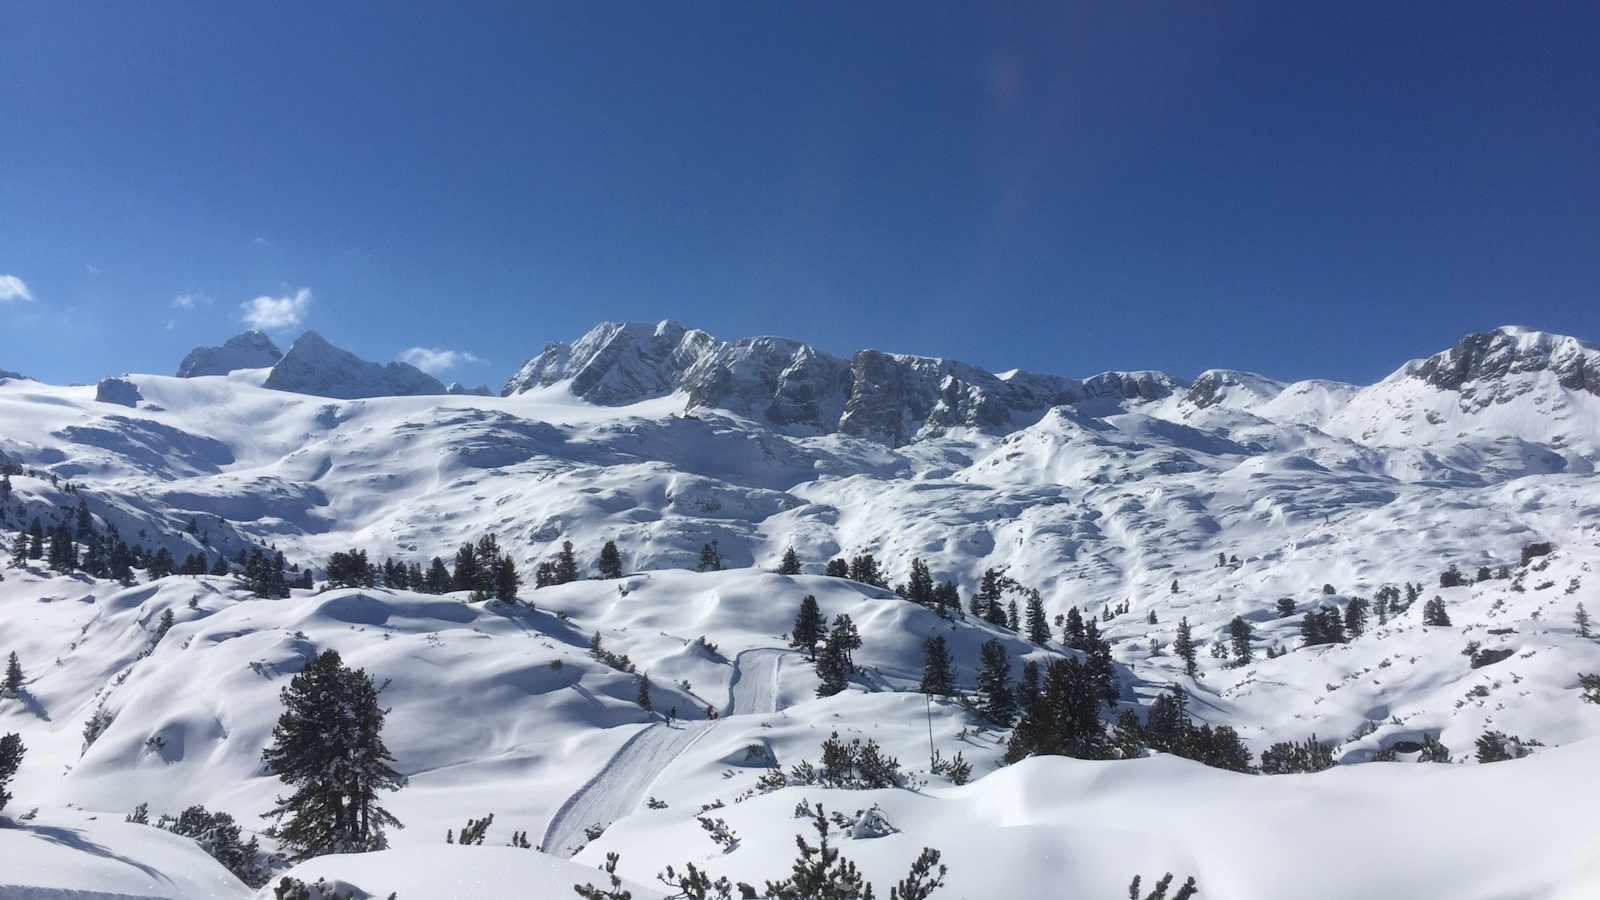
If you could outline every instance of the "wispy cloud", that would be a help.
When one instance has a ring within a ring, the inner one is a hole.
[[[8,274],[0,274],[0,303],[8,303],[16,301],[30,302],[34,299],[26,283],[19,277]]]
[[[175,330],[177,324],[176,320],[170,319],[164,324],[164,330],[169,332]]]
[[[193,309],[197,304],[210,305],[214,302],[211,297],[201,294],[182,294],[175,297],[170,305],[174,308],[181,309]]]
[[[399,360],[431,374],[436,374],[466,364],[481,364],[486,361],[470,352],[436,348],[411,347],[398,354]]]
[[[266,331],[287,329],[300,325],[308,314],[313,295],[309,288],[301,288],[291,296],[274,297],[262,295],[242,304],[243,320],[253,328]]]

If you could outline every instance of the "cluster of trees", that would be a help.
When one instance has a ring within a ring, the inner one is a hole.
[[[1179,685],[1172,685],[1152,702],[1142,726],[1134,712],[1127,710],[1119,717],[1113,741],[1124,756],[1134,755],[1141,746],[1191,759],[1210,766],[1240,772],[1252,772],[1252,756],[1234,729],[1225,725],[1212,726],[1208,724],[1196,725],[1187,713],[1187,692]]]
[[[814,595],[805,595],[790,634],[790,646],[805,653],[815,664],[820,681],[817,691],[818,696],[831,696],[845,690],[849,675],[854,673],[853,652],[863,646],[859,632],[848,614],[838,614],[830,625],[824,619]],[[817,645],[820,641],[823,645],[819,653]]]
[[[1308,646],[1345,642],[1360,636],[1366,630],[1370,605],[1366,598],[1354,597],[1348,601],[1342,612],[1336,604],[1327,604],[1307,611],[1302,620],[1300,629],[1303,645]],[[1388,605],[1385,596],[1380,591],[1380,604]]]
[[[1016,693],[1020,714],[1007,747],[1005,758],[1008,763],[1036,755],[1062,755],[1085,759],[1105,759],[1111,755],[1104,727],[1099,715],[1099,706],[1104,697],[1103,689],[1088,666],[1074,657],[1051,660],[1042,673],[1038,662],[1026,662]]]
[[[262,856],[258,838],[252,835],[248,841],[242,840],[242,829],[228,813],[208,811],[203,805],[193,805],[176,817],[163,814],[153,826],[192,839],[206,852],[247,885],[258,888],[266,884],[269,879],[269,868]],[[150,825],[148,804],[142,802],[125,819],[130,823]]]
[[[0,812],[14,796],[6,789],[20,767],[26,748],[18,733],[9,733],[0,738]]]
[[[476,544],[463,544],[454,557],[454,569],[447,568],[442,558],[434,557],[426,571],[417,565],[387,559],[381,566],[371,565],[365,551],[355,549],[332,554],[326,565],[328,581],[331,587],[367,587],[382,586],[435,594],[453,591],[471,591],[480,596],[515,601],[521,579],[510,553],[502,553],[494,534],[483,535]]]
[[[1277,742],[1261,754],[1260,771],[1264,774],[1314,773],[1334,767],[1332,746],[1319,742],[1314,734],[1302,742]]]

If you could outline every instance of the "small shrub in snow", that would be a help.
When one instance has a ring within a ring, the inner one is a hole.
[[[1260,769],[1263,774],[1313,773],[1332,768],[1334,764],[1331,746],[1319,743],[1314,735],[1302,742],[1277,742],[1261,754]]]
[[[464,846],[475,846],[484,844],[487,830],[494,820],[494,814],[490,813],[485,817],[475,819],[469,818],[461,830],[458,841],[452,838],[452,832],[447,831],[446,844],[457,843]]]
[[[155,827],[192,839],[209,855],[243,882],[253,887],[261,887],[269,881],[268,868],[262,856],[257,838],[253,836],[247,841],[241,841],[241,829],[228,813],[207,811],[203,806],[195,805],[186,809],[177,817],[162,815]],[[148,825],[147,804],[141,803],[126,820]]]
[[[650,796],[647,801],[647,808],[654,810],[664,809],[668,808],[668,803],[659,800],[653,796]]]
[[[935,749],[929,770],[934,774],[947,776],[954,785],[964,785],[970,781],[972,770],[971,763],[965,760],[962,752],[958,751],[954,758],[946,760]]]
[[[1582,692],[1581,698],[1584,702],[1596,704],[1600,704],[1600,674],[1579,674],[1579,684]]]
[[[1449,763],[1451,759],[1448,748],[1431,735],[1426,735],[1423,740],[1421,749],[1417,761],[1432,763]]]
[[[602,836],[606,827],[597,823],[589,826],[585,827],[584,832],[587,841],[592,842]]]
[[[722,848],[724,853],[728,853],[737,848],[739,841],[737,835],[728,825],[725,820],[719,817],[714,819],[707,816],[700,816],[697,820],[713,842]]]
[[[1522,758],[1531,753],[1530,747],[1543,746],[1538,740],[1525,740],[1513,735],[1507,735],[1500,731],[1488,730],[1476,740],[1476,758],[1479,763],[1487,763]]]
[[[619,854],[613,852],[607,854],[606,863],[599,868],[609,877],[610,889],[597,888],[592,884],[574,885],[575,892],[584,900],[631,900],[631,892],[622,889],[622,880],[615,872],[619,861]]]
[[[1166,873],[1156,884],[1150,893],[1143,895],[1143,900],[1167,900],[1167,892],[1174,876],[1170,873]],[[1188,900],[1199,893],[1194,876],[1189,876],[1171,900]],[[1128,894],[1129,900],[1140,900],[1141,878],[1136,875],[1130,884]]]
[[[81,752],[85,752],[110,725],[114,718],[102,707],[97,707],[91,714],[82,731],[83,745]]]

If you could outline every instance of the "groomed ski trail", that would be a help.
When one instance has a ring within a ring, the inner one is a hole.
[[[718,725],[718,720],[696,722],[656,723],[647,726],[628,740],[598,772],[561,805],[550,821],[540,845],[546,853],[568,858],[588,840],[583,829],[596,825],[606,826],[631,812],[645,800],[652,785],[671,762]],[[777,706],[777,676],[785,650],[763,648],[741,652],[734,660],[734,671],[723,716],[776,712]]]

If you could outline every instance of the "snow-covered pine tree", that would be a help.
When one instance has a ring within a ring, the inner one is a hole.
[[[6,790],[11,780],[19,769],[26,750],[19,733],[10,733],[0,738],[0,812],[14,796]]]
[[[280,694],[285,707],[273,732],[273,744],[262,752],[266,769],[294,790],[288,797],[279,797],[267,816],[279,820],[278,839],[294,860],[331,853],[364,852],[386,847],[385,829],[401,826],[398,820],[378,803],[378,792],[399,790],[406,780],[390,766],[393,759],[381,737],[386,711],[378,704],[378,689],[364,670],[346,668],[336,650],[325,650],[290,681]]]
[[[557,554],[552,572],[554,585],[566,584],[578,580],[579,575],[577,563],[571,540],[564,540],[561,551]]]
[[[1229,624],[1229,631],[1234,659],[1236,664],[1242,664],[1250,661],[1253,657],[1251,642],[1253,631],[1249,623],[1240,616],[1236,615]]]
[[[12,651],[8,656],[3,686],[3,693],[7,696],[15,697],[20,695],[24,681],[24,674],[16,652]]]
[[[784,553],[778,569],[778,574],[785,575],[797,575],[801,574],[801,563],[792,545],[786,549]]]
[[[653,712],[654,710],[651,694],[651,683],[648,675],[640,674],[638,684],[637,703],[643,709],[648,712]]]
[[[1192,631],[1186,617],[1182,617],[1177,628],[1177,635],[1173,642],[1173,652],[1181,658],[1184,662],[1186,672],[1191,678],[1197,676],[1197,649],[1192,637]]]
[[[1423,624],[1429,626],[1448,626],[1452,624],[1442,597],[1436,595],[1424,605],[1423,616]]]

